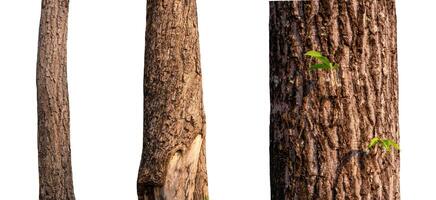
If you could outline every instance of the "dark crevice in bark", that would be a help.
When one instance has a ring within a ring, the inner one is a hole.
[[[359,167],[360,165],[361,169],[364,164],[363,160],[366,155],[367,157],[368,153],[369,152],[362,150],[351,150],[347,153],[341,158],[339,163],[336,169],[335,177],[333,182],[332,193],[333,194],[332,199],[335,200],[336,200],[336,196],[337,192],[336,189],[338,185],[338,181],[342,171],[346,164],[354,157],[355,157],[358,159]]]

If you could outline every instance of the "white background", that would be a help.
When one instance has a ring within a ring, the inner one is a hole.
[[[70,11],[68,47],[68,73],[71,113],[71,136],[75,193],[78,200],[105,199],[113,200],[136,199],[136,179],[142,143],[142,87],[146,0],[71,0]],[[198,8],[205,105],[207,120],[207,155],[210,197],[214,200],[269,199],[269,167],[268,144],[269,104],[268,81],[268,2],[248,0],[198,0]],[[0,0],[0,200],[17,200],[38,199],[37,143],[36,138],[37,126],[35,73],[40,6],[40,0]],[[435,120],[436,108],[434,95],[436,67],[433,54],[436,47],[434,22],[436,1],[407,1],[397,1],[400,84],[401,168],[401,186],[402,200],[427,200],[433,198],[435,174]]]

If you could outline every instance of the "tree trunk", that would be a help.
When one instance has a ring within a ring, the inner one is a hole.
[[[366,1],[352,0],[348,1],[330,0],[310,1],[270,2],[270,95],[271,99],[270,136],[271,197],[275,200],[290,199],[400,199],[399,180],[399,152],[383,152],[380,148],[369,151],[365,151],[370,140],[374,137],[388,138],[399,142],[398,107],[398,86],[396,36],[396,17],[394,0]],[[327,71],[308,71],[308,65],[314,61],[303,56],[308,50],[317,50],[328,56],[330,60],[341,65],[337,70]]]
[[[69,134],[69,106],[67,84],[67,77],[66,60],[67,50],[66,46],[67,34],[68,0],[42,0],[39,40],[38,47],[37,72],[37,89],[38,123],[38,147],[39,169],[39,200],[75,200],[73,189]]]
[[[143,149],[137,184],[138,199],[143,200],[165,199],[172,200],[202,200],[208,198],[207,179],[205,153],[205,118],[203,108],[199,48],[196,7],[196,0],[147,0],[147,7],[144,81],[144,128]]]

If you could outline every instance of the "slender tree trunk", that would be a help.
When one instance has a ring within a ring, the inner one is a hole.
[[[137,185],[138,199],[143,200],[165,199],[170,200],[202,200],[208,197],[205,151],[205,118],[203,108],[198,34],[197,25],[196,0],[147,0],[147,7],[144,83],[144,136],[142,157],[138,177]]]
[[[271,196],[273,200],[292,199],[400,199],[399,182],[399,154],[395,152],[388,153],[378,149],[372,150],[368,153],[364,151],[371,139],[376,136],[399,141],[398,110],[398,85],[396,39],[396,17],[394,0],[351,0],[347,1],[331,0],[315,0],[311,1],[270,2],[270,91],[271,103],[270,142]],[[339,69],[331,71],[309,71],[308,67],[311,59],[304,57],[304,53],[310,50],[320,51],[330,59],[340,65]]]
[[[67,84],[67,70],[66,68],[67,50],[66,46],[67,34],[68,0],[42,0],[37,66],[37,94],[38,116],[38,147],[39,169],[39,200],[75,200],[73,189],[69,134],[69,106]]]

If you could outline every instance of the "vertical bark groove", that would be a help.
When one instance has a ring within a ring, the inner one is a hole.
[[[196,6],[195,0],[147,0],[147,8],[144,83],[144,133],[143,150],[137,183],[138,199],[189,199],[202,200],[208,196],[205,151],[205,118],[203,108],[198,34]]]
[[[379,150],[369,153],[363,152],[371,138],[375,136],[392,139],[399,142],[398,110],[398,87],[396,37],[396,23],[395,4],[393,0],[378,1],[374,0],[364,1],[337,1],[318,0],[312,1],[270,2],[270,86],[271,108],[270,137],[271,199],[399,199],[399,153],[384,154]],[[309,50],[318,50],[340,65],[340,69],[333,71],[309,71],[308,66],[311,60],[303,56]]]
[[[68,0],[42,0],[38,48],[37,71],[36,79],[37,83],[38,129],[39,193],[39,199],[44,200],[75,200],[73,189],[69,134],[70,134],[69,119],[69,108],[67,80],[67,71],[66,67],[67,63],[67,40]]]

